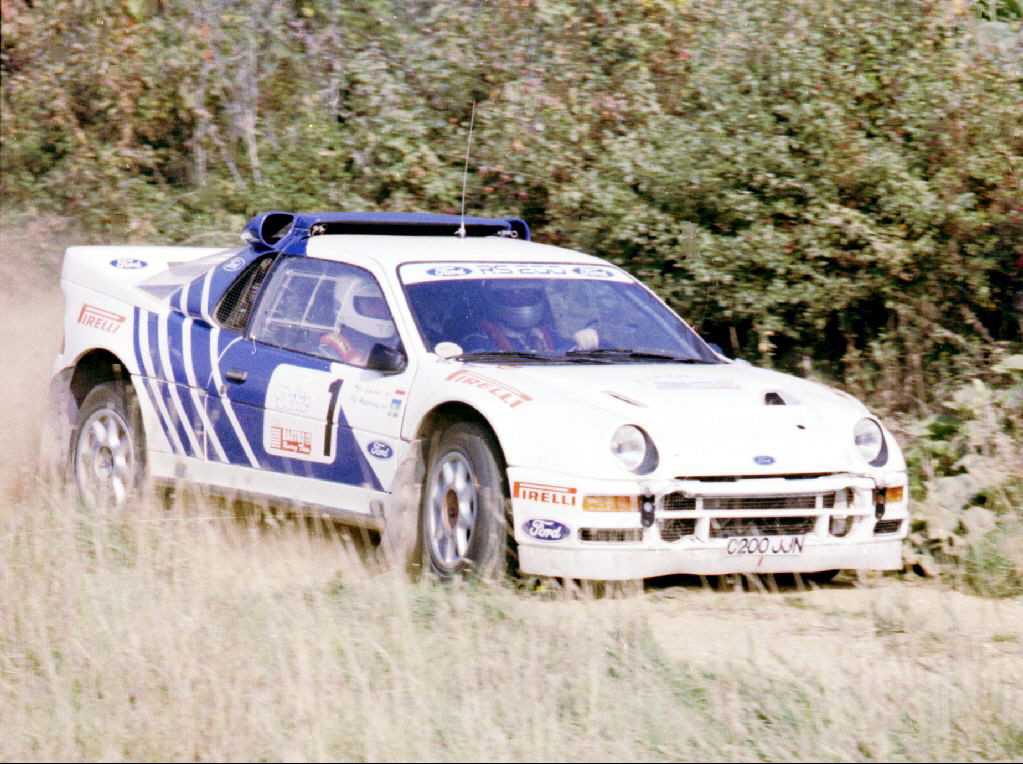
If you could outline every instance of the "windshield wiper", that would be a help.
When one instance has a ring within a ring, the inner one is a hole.
[[[568,351],[567,355],[578,357],[588,357],[643,360],[699,364],[715,364],[715,361],[698,358],[680,357],[667,354],[638,351],[620,348],[598,348],[589,350],[574,350]]]
[[[497,361],[518,360],[563,363],[609,363],[610,361],[600,358],[577,357],[571,356],[571,352],[566,355],[549,355],[524,351],[480,351],[463,353],[454,357],[455,360],[464,361]]]

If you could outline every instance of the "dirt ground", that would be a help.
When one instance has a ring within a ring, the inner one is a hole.
[[[678,583],[649,582],[646,588],[649,622],[662,648],[673,657],[694,659],[707,666],[745,664],[782,676],[811,672],[833,682],[849,681],[848,668],[862,664],[877,681],[904,672],[907,662],[939,674],[953,667],[981,660],[994,675],[1019,677],[1023,664],[1023,600],[991,600],[954,591],[933,580],[907,580],[892,575],[855,578],[848,576],[824,586],[801,590],[791,583],[773,591],[720,592]],[[845,654],[848,660],[833,660]]]

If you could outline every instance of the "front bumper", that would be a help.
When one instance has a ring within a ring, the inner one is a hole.
[[[897,539],[866,542],[853,545],[822,544],[814,545],[808,543],[805,551],[797,556],[748,555],[740,558],[727,556],[723,550],[712,548],[680,548],[672,550],[643,548],[633,549],[561,549],[556,552],[529,545],[519,546],[519,565],[522,572],[537,575],[602,580],[628,580],[678,574],[715,575],[742,573],[806,573],[825,570],[844,569],[898,570],[902,568],[901,541]]]
[[[623,580],[675,574],[788,573],[841,569],[893,570],[902,568],[901,547],[909,526],[904,473],[875,478],[847,473],[827,475],[703,480],[631,481],[576,480],[560,475],[518,468],[509,468],[514,524],[521,571],[529,574],[603,580]],[[645,519],[639,511],[614,512],[585,510],[587,496],[645,496],[649,510]],[[901,500],[879,503],[879,490],[887,485],[903,487]]]

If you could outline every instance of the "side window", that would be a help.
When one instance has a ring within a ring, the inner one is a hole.
[[[268,285],[253,324],[253,339],[275,346],[331,360],[364,367],[374,345],[379,343],[392,348],[401,347],[395,325],[377,280],[366,270],[345,264],[308,258],[288,258],[276,269]]]
[[[225,327],[241,333],[245,328],[257,296],[273,261],[273,256],[267,256],[254,262],[237,278],[224,295],[216,311],[216,320]]]

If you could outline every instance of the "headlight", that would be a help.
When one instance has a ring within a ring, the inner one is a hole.
[[[864,418],[859,421],[854,429],[854,442],[860,454],[866,462],[872,466],[879,467],[884,465],[888,458],[888,452],[885,440],[879,424],[871,418]]]
[[[617,429],[611,439],[610,446],[611,451],[624,469],[637,474],[646,474],[655,469],[658,463],[658,457],[656,449],[649,437],[641,428],[633,425],[623,425]]]

